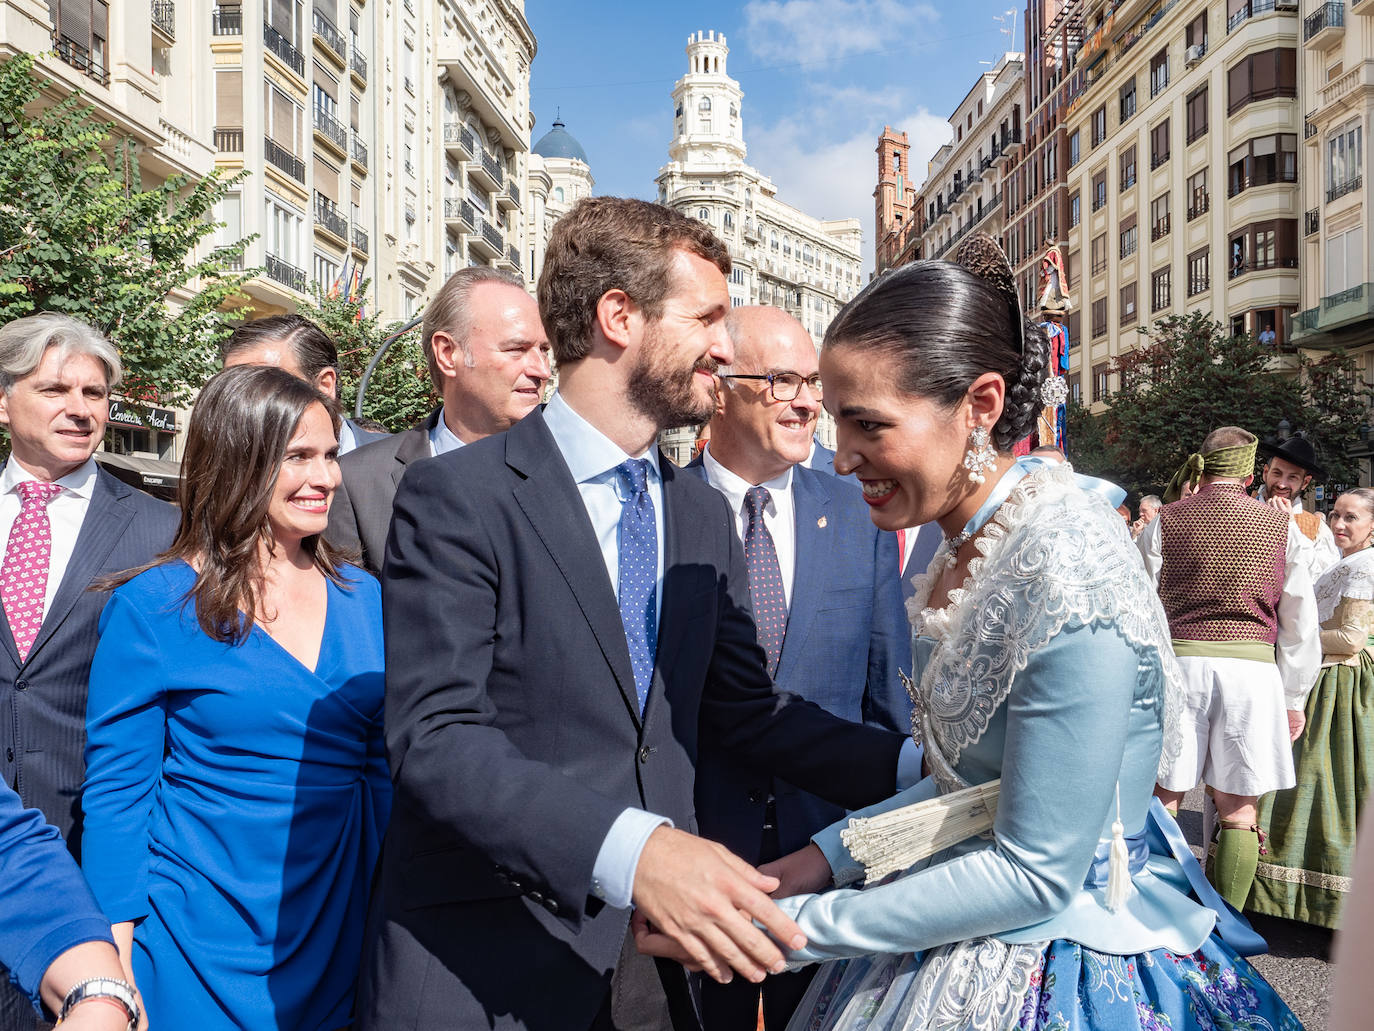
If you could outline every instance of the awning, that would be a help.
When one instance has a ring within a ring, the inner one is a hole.
[[[93,457],[120,479],[132,486],[164,496],[175,490],[181,479],[179,462],[125,455],[108,452],[97,452]]]

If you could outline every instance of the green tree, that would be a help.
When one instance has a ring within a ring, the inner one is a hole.
[[[1113,360],[1110,370],[1118,375],[1120,387],[1107,398],[1108,411],[1095,417],[1079,405],[1069,412],[1069,444],[1073,461],[1079,470],[1112,479],[1134,494],[1157,493],[1211,429],[1225,425],[1241,425],[1263,439],[1271,437],[1283,418],[1313,441],[1332,481],[1353,481],[1357,467],[1347,453],[1369,401],[1369,390],[1357,377],[1353,359],[1339,352],[1317,361],[1279,355],[1251,335],[1234,336],[1205,312],[1194,311],[1161,320],[1143,333],[1143,344]]]
[[[118,345],[127,370],[127,395],[173,405],[187,402],[217,367],[217,343],[231,330],[229,319],[243,314],[223,310],[255,270],[242,270],[245,240],[215,250],[202,246],[219,226],[213,219],[214,207],[245,173],[226,178],[217,172],[195,183],[176,175],[153,189],[143,190],[134,141],[117,137],[114,125],[95,123],[79,92],[45,108],[40,106],[40,83],[33,73],[33,55],[19,54],[0,64],[0,323],[41,311],[64,312],[96,326]]]
[[[361,378],[367,365],[387,338],[401,329],[401,322],[382,326],[376,314],[368,314],[366,303],[368,280],[363,280],[357,288],[323,291],[315,284],[311,285],[312,300],[298,306],[298,313],[316,322],[337,344],[340,363],[340,401],[348,415],[353,411]],[[394,341],[373,373],[365,396],[364,415],[376,420],[394,432],[408,428],[424,417],[437,403],[422,350],[419,330],[416,326]]]

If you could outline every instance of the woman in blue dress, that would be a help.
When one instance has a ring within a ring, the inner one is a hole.
[[[1191,893],[1209,891],[1175,825],[1151,799],[1158,767],[1178,754],[1178,676],[1164,615],[1113,503],[1084,485],[1068,466],[1012,457],[1012,446],[1034,426],[1045,372],[1044,336],[1023,318],[1006,261],[993,240],[980,233],[961,246],[957,263],[919,262],[879,278],[841,312],[827,333],[822,360],[827,406],[838,422],[837,472],[857,475],[877,526],[892,529],[935,521],[947,536],[912,598],[915,723],[929,776],[900,796],[855,816],[868,817],[1000,778],[1000,796],[991,826],[925,859],[893,863],[901,874],[856,888],[868,859],[898,845],[892,828],[866,824],[843,840],[838,825],[769,870],[783,878],[781,907],[800,924],[808,944],[787,957],[793,964],[824,963],[790,1027],[795,1031],[955,1029],[1296,1029],[1301,1025],[1237,950],[1260,951],[1262,942],[1212,894],[1203,905]]]
[[[226,369],[209,382],[194,408],[184,457],[180,529],[170,550],[148,567],[125,576],[104,610],[89,690],[84,866],[153,1027],[192,1026],[198,1031],[247,1028],[334,1031],[349,1024],[370,884],[391,801],[383,743],[383,646],[379,586],[369,575],[344,563],[322,538],[337,482],[337,413],[315,388],[274,367]]]

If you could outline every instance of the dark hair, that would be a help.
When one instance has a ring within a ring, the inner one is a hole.
[[[1028,321],[995,285],[951,262],[924,259],[881,274],[842,309],[827,329],[823,345],[825,349],[852,348],[870,351],[893,363],[895,386],[904,393],[930,399],[950,407],[962,400],[973,381],[986,372],[998,373],[1007,384],[1003,411],[992,432],[996,449],[1005,453],[1030,432],[1043,405],[1040,389],[1048,368],[1048,341],[1039,326]]]
[[[303,376],[313,383],[324,369],[338,369],[337,347],[331,338],[314,322],[297,314],[285,314],[246,322],[237,327],[221,347],[221,360],[226,360],[233,355],[269,342],[277,342],[289,347]]]
[[[314,403],[328,410],[336,435],[340,424],[336,403],[304,381],[274,366],[235,366],[218,373],[208,381],[193,407],[182,465],[183,477],[179,490],[180,524],[171,546],[150,563],[100,582],[99,589],[111,590],[149,568],[179,559],[198,567],[197,576],[184,601],[193,605],[201,629],[214,640],[240,645],[250,632],[252,616],[260,611],[262,577],[259,544],[272,541],[267,511],[286,451],[302,417]],[[316,568],[337,585],[348,586],[340,572],[341,554],[318,534],[302,541]]]
[[[556,222],[547,246],[537,291],[541,317],[558,365],[583,360],[590,352],[592,331],[600,298],[613,289],[623,290],[651,321],[662,316],[663,302],[675,286],[670,275],[675,250],[687,251],[715,264],[728,277],[732,263],[725,244],[703,223],[664,206],[640,200],[611,197],[584,198]]]

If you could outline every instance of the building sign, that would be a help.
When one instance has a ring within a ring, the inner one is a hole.
[[[174,411],[155,407],[134,405],[124,400],[114,400],[110,402],[109,423],[141,428],[150,428],[160,432],[176,433],[176,417]]]

